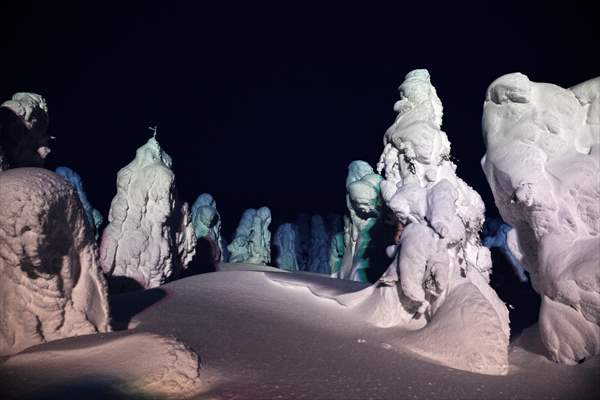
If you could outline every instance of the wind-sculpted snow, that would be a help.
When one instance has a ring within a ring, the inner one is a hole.
[[[207,193],[202,193],[196,200],[192,206],[192,221],[197,240],[198,239],[204,238],[210,241],[213,254],[213,258],[215,262],[223,261],[227,261],[226,257],[226,244],[221,235],[221,217],[217,210],[216,202],[212,196]]]
[[[134,160],[119,171],[117,178],[117,194],[112,200],[108,225],[103,232],[100,251],[101,263],[105,273],[118,277],[126,277],[136,281],[145,288],[152,288],[165,283],[168,279],[177,277],[181,270],[186,268],[194,253],[196,240],[187,203],[180,204],[176,199],[175,176],[171,170],[172,160],[160,147],[155,138],[150,138],[147,143],[138,149]]]
[[[68,379],[69,371],[85,371],[78,384],[83,385],[87,384],[91,387],[87,392],[91,394],[95,377],[102,377],[105,381],[96,389],[98,393],[105,394],[105,398],[153,398],[186,399],[198,394],[208,387],[202,380],[199,357],[193,350],[172,336],[166,336],[144,332],[118,337],[109,337],[89,345],[72,346],[69,350],[41,350],[20,354],[10,358],[3,366],[4,369],[22,373],[27,372],[28,377],[43,375],[49,381]],[[60,385],[65,388],[64,393],[74,395],[67,390],[72,383]],[[86,398],[86,396],[68,398]]]
[[[92,231],[73,187],[55,173],[47,170],[35,168],[16,168],[0,173],[0,355],[13,354],[33,345],[66,337],[106,331],[110,330],[106,282],[97,260],[97,249]]]
[[[236,263],[269,264],[271,256],[271,234],[268,228],[271,221],[271,215],[270,210],[266,207],[262,207],[257,210],[253,209],[249,209],[244,212],[235,233],[234,238],[227,248],[230,254],[229,262]]]
[[[0,107],[0,171],[10,168],[23,167],[42,167],[45,159],[50,151],[48,144],[51,137],[46,133],[48,126],[48,111],[45,100],[42,96],[32,93],[20,92],[13,95],[11,99],[4,102]]]
[[[503,222],[501,218],[488,218],[485,222],[481,234],[482,240],[482,244],[490,249],[494,248],[498,248],[510,264],[514,272],[522,283],[528,282],[528,279],[525,273],[525,269],[513,255],[508,245],[508,233],[512,230],[511,226]]]
[[[496,204],[504,220],[515,228],[508,233],[508,245],[515,257],[529,273],[533,287],[542,297],[539,321],[541,337],[552,358],[561,363],[574,364],[600,352],[600,78],[589,80],[570,89],[565,89],[551,84],[531,82],[524,74],[514,73],[497,78],[488,89],[484,105],[483,130],[487,151],[482,160],[482,166],[492,189]]]
[[[343,279],[349,279],[368,283],[367,273],[370,261],[367,252],[372,241],[371,231],[378,222],[382,211],[381,206],[382,204],[379,185],[382,179],[380,175],[376,174],[371,166],[364,161],[356,160],[349,165],[346,183],[346,203],[349,215],[345,218],[344,239],[345,252],[338,272],[336,276]]]
[[[97,239],[99,235],[99,230],[103,220],[101,213],[92,206],[83,188],[83,183],[80,175],[70,168],[63,166],[56,168],[55,172],[62,177],[75,188],[84,210],[88,221],[95,230],[95,238]]]
[[[385,273],[373,286],[358,292],[338,297],[338,300],[365,316],[374,325],[382,327],[399,326],[414,330],[413,351],[454,367],[487,374],[506,374],[508,367],[508,310],[489,285],[491,263],[489,250],[481,245],[478,234],[484,220],[484,206],[480,196],[455,174],[456,167],[449,159],[450,144],[445,133],[441,130],[442,106],[426,70],[414,70],[408,74],[400,87],[401,98],[393,107],[399,114],[384,136],[384,150],[377,169],[385,178],[380,184],[382,198],[395,217],[397,232],[386,252],[394,259]],[[356,191],[350,185],[349,196],[352,210],[369,215],[376,192],[374,188],[360,184]],[[469,352],[453,351],[443,348],[454,343],[469,343]]]

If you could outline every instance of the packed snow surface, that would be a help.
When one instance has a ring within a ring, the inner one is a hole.
[[[72,343],[55,343],[42,350],[25,352],[8,360],[3,367],[11,371],[18,376],[26,376],[34,363],[35,369],[60,372],[45,376],[44,388],[38,392],[34,390],[34,395],[58,398],[75,398],[92,396],[105,399],[144,395],[168,398],[188,398],[202,391],[203,386],[198,355],[173,337],[147,333],[133,333],[95,337],[88,337]],[[78,393],[79,388],[77,384],[71,386],[64,383],[71,379],[81,379],[90,386],[94,387],[94,391]],[[7,394],[19,397],[18,385],[14,384]]]
[[[174,336],[201,356],[201,367],[199,377],[202,383],[195,399],[388,399],[421,398],[435,399],[458,398],[534,399],[593,398],[597,387],[598,358],[572,368],[555,364],[544,355],[535,330],[526,331],[512,346],[509,353],[510,367],[508,375],[496,376],[472,373],[441,365],[413,346],[420,338],[402,328],[377,328],[335,301],[316,296],[315,291],[332,297],[366,288],[365,284],[304,273],[260,272],[258,266],[230,264],[221,266],[229,271],[193,276],[156,288],[117,296],[112,303],[115,323],[134,328],[130,331],[71,338],[33,348],[0,366],[0,381],[6,385],[7,398],[23,398],[40,399],[56,390],[82,393],[80,398],[107,398],[106,393],[120,393],[123,387],[135,388],[139,378],[154,368],[169,370],[170,359],[161,345],[153,345],[148,335]],[[460,347],[455,345],[447,352],[460,352]],[[127,342],[114,340],[131,334]],[[191,368],[184,367],[184,376],[190,376]],[[98,385],[97,381],[107,377],[111,380]],[[49,353],[55,361],[48,362]],[[450,336],[457,332],[446,331]]]

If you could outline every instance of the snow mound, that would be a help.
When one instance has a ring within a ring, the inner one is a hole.
[[[69,380],[72,376],[83,381],[87,379],[101,377],[102,385],[111,387],[114,395],[131,395],[163,396],[172,399],[188,398],[201,392],[205,387],[201,379],[199,357],[195,352],[172,336],[165,336],[149,333],[137,333],[115,338],[104,338],[103,342],[67,349],[32,351],[13,356],[2,366],[3,372],[29,370],[30,374],[36,371],[45,371],[46,384],[51,385],[53,380]],[[53,374],[46,371],[59,371]]]
[[[498,318],[495,310],[486,298],[476,286],[469,282],[464,282],[460,288],[449,293],[447,298],[437,311],[436,316],[423,329],[410,332],[407,337],[402,339],[402,344],[413,352],[444,365],[463,370],[470,371],[491,375],[502,375],[508,372],[507,344],[504,334],[503,321]]]
[[[538,352],[538,332],[512,346],[509,374],[501,376],[472,373],[439,365],[428,356],[428,343],[418,343],[424,336],[400,327],[380,328],[368,323],[349,308],[315,295],[325,293],[331,298],[367,287],[361,282],[328,278],[320,274],[279,272],[230,271],[196,275],[169,283],[158,288],[121,294],[113,297],[114,318],[123,324],[136,320],[135,332],[169,336],[175,333],[178,339],[200,352],[202,359],[201,379],[204,386],[193,399],[296,399],[387,399],[410,398],[444,399],[453,398],[477,399],[597,398],[598,357],[580,365],[569,367],[554,363]],[[120,383],[139,382],[140,370],[150,373],[153,365],[160,365],[162,351],[155,351],[152,342],[131,338],[131,342],[116,342],[115,338],[132,334],[121,332],[75,337],[41,345],[27,351],[42,353],[97,347],[98,351],[71,363],[38,362],[39,357],[19,355],[0,368],[0,386],[11,390],[1,391],[5,398],[28,399],[71,398],[96,399],[123,398],[122,391],[109,390]],[[471,335],[460,336],[461,320],[453,318],[455,327],[444,321],[451,314],[444,312],[437,321],[431,323],[429,337],[444,341],[446,348],[434,350],[450,357],[464,348],[469,354],[457,355],[477,365],[477,341],[470,343]],[[464,298],[449,299],[448,307],[455,311],[465,306],[465,324],[471,332],[486,329],[486,308],[472,307],[473,300],[483,306],[465,287]],[[185,377],[193,377],[194,373],[186,367]],[[484,317],[478,320],[478,310],[484,312]],[[161,397],[157,394],[149,394],[149,398]],[[19,360],[18,368],[11,365]]]

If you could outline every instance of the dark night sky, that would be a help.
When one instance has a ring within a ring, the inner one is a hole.
[[[229,4],[207,6],[192,1],[177,6],[165,1],[152,6],[123,1],[117,4],[78,2],[68,7],[55,2],[19,1],[0,11],[1,100],[7,99],[16,91],[34,91],[46,97],[50,111],[50,134],[57,136],[47,167],[67,165],[82,174],[90,200],[106,217],[115,189],[116,172],[134,158],[135,150],[151,136],[146,126],[159,125],[158,141],[173,158],[180,195],[190,203],[203,191],[215,196],[229,236],[245,208],[268,205],[277,221],[293,218],[298,212],[344,212],[344,182],[348,163],[357,158],[375,164],[381,152],[383,133],[396,117],[392,107],[398,96],[397,87],[411,68],[428,68],[444,106],[444,128],[451,141],[460,176],[481,193],[489,208],[493,201],[478,162],[484,153],[480,125],[484,91],[492,80],[505,73],[521,71],[535,81],[551,82],[567,87],[600,74],[600,30],[592,8],[569,1],[565,9],[544,2],[537,8],[524,1],[460,7],[452,1],[441,7],[424,1],[419,8],[398,2],[394,8],[361,6],[311,7],[305,5],[269,7]]]

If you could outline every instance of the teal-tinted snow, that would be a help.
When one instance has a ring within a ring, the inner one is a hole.
[[[273,247],[277,256],[275,262],[279,268],[291,271],[299,271],[296,255],[296,248],[298,237],[298,226],[292,223],[284,223],[279,226],[273,238]]]
[[[330,238],[326,230],[323,218],[319,215],[312,215],[310,223],[310,235],[308,256],[307,271],[325,274],[330,274],[329,259],[329,244]]]
[[[346,201],[349,216],[346,221],[345,250],[345,255],[337,274],[338,278],[367,282],[367,271],[369,267],[369,258],[367,250],[371,241],[371,230],[378,220],[381,213],[382,200],[380,194],[379,184],[382,180],[381,176],[375,173],[372,167],[366,162],[359,160],[355,160],[348,166],[348,175],[346,181],[346,188],[347,192]]]
[[[270,210],[266,207],[262,207],[257,210],[251,209],[244,211],[233,240],[227,247],[230,254],[229,262],[236,263],[270,264],[271,242],[271,234],[268,228],[271,221],[271,215]]]
[[[344,232],[340,232],[333,235],[330,240],[329,255],[329,263],[331,276],[336,277],[340,270],[345,250],[344,237]]]
[[[329,265],[330,275],[335,276],[339,270],[345,249],[344,240],[344,228],[342,216],[335,214],[328,214],[326,218],[326,227],[329,238],[328,242],[329,250]]]
[[[207,193],[202,193],[196,200],[192,206],[191,212],[192,216],[192,222],[195,234],[197,239],[206,238],[210,240],[218,249],[219,254],[215,254],[216,261],[226,261],[226,245],[221,234],[221,219],[216,206],[216,202],[212,196]]]
[[[62,176],[65,180],[75,188],[81,203],[85,212],[86,217],[91,226],[94,227],[96,240],[99,235],[99,230],[103,220],[101,213],[93,207],[88,199],[83,187],[83,182],[81,176],[71,168],[63,166],[59,166],[55,171],[58,175]]]
[[[298,217],[296,222],[297,228],[297,233],[296,256],[299,268],[299,270],[303,271],[307,270],[308,260],[308,254],[310,235],[310,219],[309,215],[305,213],[301,213]]]

